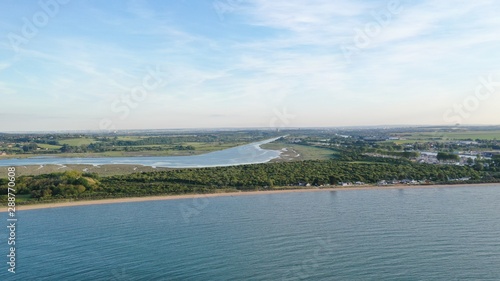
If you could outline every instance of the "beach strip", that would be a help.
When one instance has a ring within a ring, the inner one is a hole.
[[[220,193],[198,194],[176,195],[153,196],[137,197],[131,197],[107,199],[85,200],[77,200],[68,202],[46,203],[42,203],[23,205],[17,205],[15,210],[20,211],[53,208],[81,206],[107,204],[125,203],[155,201],[203,198],[220,197],[241,196],[284,193],[299,192],[315,192],[338,191],[369,190],[407,189],[457,187],[500,186],[500,183],[482,183],[480,184],[464,184],[442,185],[399,185],[379,186],[369,185],[350,187],[313,188],[301,189],[289,189],[254,191],[244,191]],[[7,206],[3,206],[0,210],[0,213],[7,212]]]

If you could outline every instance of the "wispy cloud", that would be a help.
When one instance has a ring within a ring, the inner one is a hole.
[[[425,123],[442,123],[442,111],[474,90],[478,76],[499,72],[500,58],[495,54],[500,45],[500,18],[496,16],[500,3],[487,0],[460,3],[450,0],[397,1],[398,13],[389,13],[389,1],[372,1],[318,0],[234,1],[232,9],[221,20],[211,6],[185,1],[177,3],[137,0],[115,3],[97,3],[75,0],[38,37],[14,54],[6,40],[0,41],[0,93],[21,104],[27,100],[62,109],[61,115],[82,114],[81,128],[95,128],[98,117],[109,115],[111,104],[142,82],[149,69],[161,66],[166,75],[165,85],[151,92],[148,97],[121,126],[139,126],[146,123],[153,127],[175,126],[182,127],[240,125],[267,126],[274,110],[285,107],[298,117],[289,126],[323,126],[376,124],[391,123],[419,123],[418,116],[425,111]],[[470,120],[476,123],[500,123],[500,118],[488,103]],[[19,21],[13,16],[2,18],[4,36],[13,28],[20,29]],[[368,31],[366,44],[361,47],[356,45],[357,36],[378,24],[378,29]],[[344,50],[346,46],[356,51],[347,60]],[[42,115],[48,109],[31,107],[32,111]],[[390,15],[381,26],[377,15]],[[359,116],[344,118],[353,112],[360,112]],[[15,16],[25,16],[20,9]],[[87,114],[82,108],[91,108]]]

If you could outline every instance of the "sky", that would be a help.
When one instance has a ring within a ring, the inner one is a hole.
[[[259,127],[265,128],[414,125],[500,124],[500,31],[500,1],[490,0],[463,1],[351,0],[168,0],[133,0],[127,1],[59,0],[21,1],[7,0],[0,3],[0,131],[90,130]]]

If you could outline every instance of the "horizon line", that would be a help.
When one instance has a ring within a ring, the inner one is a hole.
[[[430,128],[434,127],[447,128],[485,127],[500,127],[500,124],[475,124],[439,125],[421,124],[417,125],[413,124],[399,124],[397,125],[363,125],[341,126],[310,126],[278,127],[274,128],[268,127],[209,127],[177,128],[133,129],[102,130],[80,129],[41,130],[31,130],[9,131],[0,131],[0,134],[26,134],[33,133],[31,134],[48,133],[94,133],[115,134],[119,132],[130,132],[153,131],[185,131],[189,132],[198,131],[221,131],[225,130],[229,131],[242,130],[265,130],[269,131],[290,130],[295,130],[328,129],[369,129],[402,128]]]

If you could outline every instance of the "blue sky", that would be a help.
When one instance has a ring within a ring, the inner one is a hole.
[[[238,127],[302,127],[410,124],[500,124],[500,57],[498,53],[500,46],[500,2],[491,0],[465,1],[417,1],[253,0],[91,1],[69,0],[43,0],[39,1],[2,1],[0,12],[0,131],[47,130],[73,130]]]

